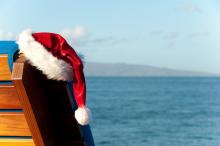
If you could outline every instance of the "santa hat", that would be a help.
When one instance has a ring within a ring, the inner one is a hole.
[[[42,71],[48,78],[61,81],[69,81],[74,80],[73,89],[74,96],[77,104],[78,108],[75,112],[75,117],[78,123],[82,125],[87,125],[89,122],[90,112],[86,105],[86,88],[85,79],[83,71],[83,63],[74,50],[65,40],[63,37],[58,34],[41,32],[43,33],[34,33],[29,29],[22,32],[19,36],[17,43],[19,46],[20,53],[23,53],[30,63],[38,69]]]

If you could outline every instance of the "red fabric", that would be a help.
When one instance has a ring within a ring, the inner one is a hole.
[[[63,37],[58,34],[50,33],[33,33],[32,35],[35,39],[37,41],[43,45],[47,50],[53,54],[53,56],[63,60],[68,63],[73,67],[73,82],[74,80],[73,88],[74,96],[78,107],[82,107],[85,106],[86,98],[86,86],[85,79],[83,71],[83,64],[81,60],[78,56],[77,54],[71,46],[67,43]]]

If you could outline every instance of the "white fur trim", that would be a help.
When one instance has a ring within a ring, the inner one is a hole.
[[[22,54],[23,52],[25,56],[33,66],[37,67],[40,70],[50,79],[68,81],[73,79],[73,72],[72,68],[69,64],[62,60],[60,60],[52,55],[51,53],[47,51],[45,47],[35,40],[33,36],[32,37],[32,32],[30,29],[26,29],[28,30],[23,31],[19,36],[17,43],[19,46],[20,51]]]
[[[80,125],[88,125],[91,117],[91,113],[89,109],[85,107],[79,107],[75,112],[75,117],[77,121]]]

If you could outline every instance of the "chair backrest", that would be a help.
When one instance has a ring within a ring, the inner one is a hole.
[[[66,82],[61,82],[49,80],[38,70],[27,62],[25,58],[21,56],[14,60],[13,59],[17,48],[14,42],[0,42],[0,146],[5,145],[10,146],[14,145],[21,146],[86,146],[93,146],[94,144],[89,126],[83,127],[78,125],[74,117],[73,107],[70,99],[72,94]]]
[[[21,146],[33,146],[35,145],[33,141],[31,132],[27,123],[26,120],[23,110],[22,106],[21,106],[18,94],[14,84],[12,81],[11,70],[11,66],[9,62],[8,63],[9,58],[13,58],[13,57],[10,53],[10,52],[14,53],[15,49],[16,48],[12,48],[15,45],[10,42],[3,42],[5,43],[0,43],[0,145],[3,146],[10,146],[14,145]],[[10,43],[11,49],[10,51],[7,47]]]
[[[40,146],[45,146],[49,145],[56,146],[74,145],[81,146],[85,145],[81,135],[79,127],[74,117],[69,94],[67,84],[66,82],[60,82],[52,80],[48,80],[41,72],[34,67],[27,63],[24,58],[20,58],[15,61],[13,69],[12,78],[16,88],[23,110],[35,143]]]

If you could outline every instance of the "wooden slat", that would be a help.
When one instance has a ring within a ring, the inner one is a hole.
[[[31,134],[25,118],[24,114],[20,112],[1,112],[0,115],[0,136],[31,136]]]
[[[11,74],[10,69],[8,63],[8,55],[6,54],[2,55],[0,55],[0,80],[4,81],[8,81],[11,80]]]
[[[11,139],[12,138],[8,139],[2,138],[0,140],[0,146],[35,146],[35,145],[32,139],[13,139],[15,138]]]
[[[21,105],[20,104],[16,89],[14,85],[12,85],[0,84],[0,109],[22,109]]]

